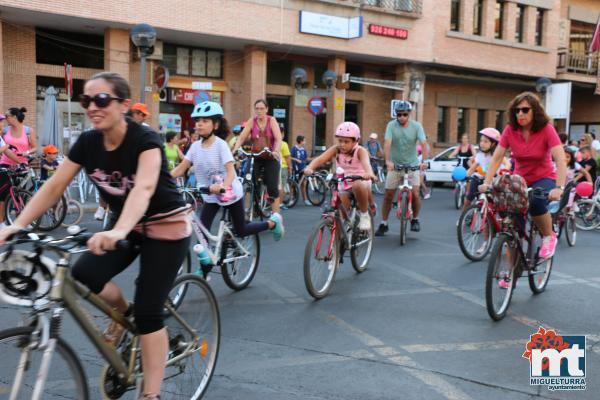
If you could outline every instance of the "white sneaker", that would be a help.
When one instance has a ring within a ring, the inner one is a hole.
[[[358,228],[362,231],[367,231],[371,229],[371,219],[368,212],[366,213],[360,213]]]
[[[305,199],[307,200],[304,200],[304,204],[307,206],[312,206],[312,204],[309,200]]]
[[[105,209],[102,207],[98,207],[94,215],[94,218],[97,220],[103,220],[105,213]]]
[[[431,194],[428,192],[424,194],[424,200],[426,200],[431,198]]]

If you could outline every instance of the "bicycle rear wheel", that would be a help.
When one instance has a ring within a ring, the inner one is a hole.
[[[372,253],[374,232],[374,225],[371,217],[371,228],[367,231],[362,231],[358,229],[358,224],[359,216],[357,215],[354,223],[350,255],[352,265],[356,272],[360,273],[366,270]]]
[[[587,199],[577,201],[578,210],[575,214],[576,220],[576,224],[577,228],[581,229],[586,231],[593,230],[600,225],[600,206],[593,200]]]
[[[515,270],[519,261],[518,252],[511,237],[501,234],[497,239],[493,247],[487,270],[485,289],[486,301],[486,307],[489,315],[493,320],[498,321],[504,318],[509,306],[515,285]]]
[[[260,245],[259,236],[256,234],[237,239],[248,253],[245,257],[244,252],[236,245],[234,239],[225,239],[223,243],[222,252],[222,260],[239,257],[241,258],[225,263],[221,265],[223,279],[227,286],[233,290],[241,290],[245,288],[249,285],[256,273],[259,264],[260,256]]]
[[[335,231],[333,229],[334,223],[332,219],[326,218],[320,220],[316,227],[311,234],[306,245],[304,257],[304,279],[306,287],[311,296],[318,300],[326,296],[330,291],[339,263],[339,249],[338,242]]]
[[[13,224],[24,208],[33,196],[31,192],[24,190],[18,189],[14,191],[14,197],[9,194],[6,199],[5,210],[5,219],[8,224]],[[31,224],[33,229],[36,229],[39,223],[39,219]]]
[[[16,380],[20,365],[24,365],[23,372],[17,398],[22,399],[32,399],[37,376],[41,365],[44,349],[39,349],[39,338],[34,332],[36,328],[28,326],[8,329],[0,332],[0,354],[2,354],[2,364],[0,368],[0,395],[9,395]],[[83,367],[73,351],[61,338],[57,338],[55,348],[48,371],[41,398],[46,399],[89,399],[87,381]]]
[[[489,217],[484,219],[478,204],[473,204],[464,211],[461,214],[457,228],[457,234],[459,246],[465,257],[473,261],[479,261],[485,258],[489,252],[493,241],[493,229],[492,222]]]
[[[408,193],[401,191],[400,195],[401,197],[399,204],[400,216],[400,245],[402,246],[406,243],[406,239],[408,219]]]
[[[534,259],[535,265],[532,269],[528,270],[528,280],[531,291],[535,294],[539,294],[544,292],[549,280],[553,264],[553,257],[548,259],[540,259],[538,254],[542,241],[542,235],[535,229],[531,235],[532,244],[530,244],[533,248],[535,252]]]
[[[288,178],[288,179],[284,186],[284,198],[283,202],[285,206],[289,208],[293,208],[296,204],[300,195],[300,189],[298,183],[292,178]]]
[[[462,185],[458,182],[455,187],[454,194],[454,200],[455,208],[459,210],[462,206],[463,193],[462,192]]]
[[[39,217],[37,227],[41,231],[50,231],[60,226],[66,215],[67,207],[67,201],[66,196],[63,195],[53,206],[48,209]]]
[[[564,230],[567,243],[570,247],[575,246],[577,238],[577,228],[575,220],[575,216],[573,215],[571,210],[571,213],[567,214],[566,221],[565,220]]]
[[[372,187],[373,191],[378,194],[383,194],[385,191],[385,184],[386,176],[384,167],[379,167],[379,170],[377,175],[378,177],[378,182],[373,182]]]
[[[324,178],[319,175],[315,175],[306,177],[306,192],[309,202],[314,206],[320,206],[325,200],[327,189],[328,188]]]
[[[207,389],[215,369],[218,356],[220,341],[220,316],[217,301],[209,285],[202,279],[193,274],[189,274],[178,277],[173,286],[168,304],[172,295],[181,292],[181,286],[185,286],[186,295],[174,314],[169,310],[166,316],[165,321],[169,337],[169,351],[165,375],[161,391],[171,399],[191,399],[195,400],[201,398]]]

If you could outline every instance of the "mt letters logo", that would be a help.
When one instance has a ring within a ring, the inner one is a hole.
[[[528,359],[530,363],[530,385],[547,385],[549,390],[586,390],[586,337],[582,335],[564,336],[557,335],[554,330],[547,330],[541,327],[536,333],[530,336],[530,340],[526,345],[526,350],[521,357]]]

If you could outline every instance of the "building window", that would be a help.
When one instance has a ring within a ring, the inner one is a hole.
[[[323,74],[327,69],[327,65],[325,64],[315,64],[314,67],[314,86],[325,89],[327,84],[323,83],[323,82],[322,78]]]
[[[457,113],[457,138],[458,136],[459,140],[461,135],[467,132],[466,122],[466,118],[467,110],[463,108],[458,108]]]
[[[521,43],[523,42],[524,23],[525,15],[525,5],[518,4],[517,6],[515,30],[515,41]]]
[[[267,84],[290,85],[291,80],[292,62],[288,60],[267,60]]]
[[[485,118],[486,110],[482,109],[478,109],[480,110],[477,110],[477,132],[479,132],[486,127],[485,124]]]
[[[448,114],[448,107],[439,106],[438,109],[437,137],[437,143],[446,143],[447,141]]]
[[[460,0],[452,0],[451,5],[451,14],[450,29],[453,31],[459,31],[460,27],[460,22],[459,24],[460,16]]]
[[[482,35],[482,23],[483,13],[484,3],[483,5],[484,0],[476,0],[474,4],[473,25],[473,34],[478,35]]]
[[[35,29],[36,63],[43,64],[59,65],[63,66],[65,62],[75,67],[102,69],[104,68],[104,37],[101,35],[93,35],[38,28]]]
[[[504,117],[505,111],[499,110],[497,110],[495,116],[495,128],[501,133],[504,127]]]
[[[493,36],[497,39],[502,39],[502,34],[504,22],[504,1],[500,0],[497,0],[495,6],[495,14],[494,12],[495,20],[495,36]]]
[[[544,10],[539,8],[536,11],[536,19],[535,40],[535,44],[539,46],[541,46],[543,42],[543,36]]]
[[[164,43],[163,50],[164,63],[168,68],[171,74],[178,75],[198,77],[217,78],[222,78],[222,66],[223,52],[216,50],[211,50],[199,48],[193,48]]]
[[[346,73],[348,73],[353,77],[363,77],[364,74],[364,70],[362,66],[350,64],[347,64],[346,69]],[[355,91],[360,91],[363,89],[363,85],[362,85],[358,83],[353,83],[351,82],[348,90]]]

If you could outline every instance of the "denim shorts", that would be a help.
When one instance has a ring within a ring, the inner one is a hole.
[[[529,213],[532,217],[539,216],[546,214],[548,211],[547,207],[549,203],[547,196],[551,190],[555,188],[556,184],[555,180],[548,178],[543,178],[533,183],[530,187],[531,189],[539,188],[543,189],[546,195],[544,199],[531,196],[530,199],[529,209]]]

